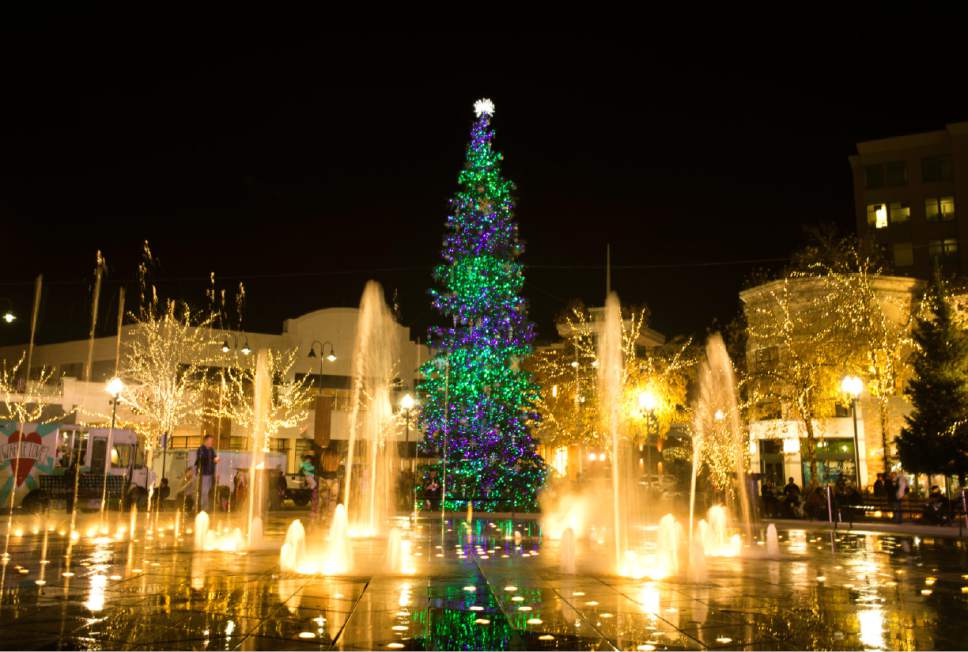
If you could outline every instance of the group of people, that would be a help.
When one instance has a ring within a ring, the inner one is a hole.
[[[327,447],[318,458],[311,454],[304,455],[298,472],[303,476],[306,487],[311,490],[311,511],[314,516],[319,514],[322,509],[323,513],[330,511],[330,507],[339,501],[339,459],[333,447]]]
[[[764,516],[784,518],[810,518],[823,520],[829,517],[829,510],[841,510],[864,504],[865,498],[856,486],[841,477],[831,489],[829,500],[826,487],[818,485],[801,490],[792,476],[779,492],[771,479],[764,479],[761,486],[761,505]],[[878,473],[869,497],[883,500],[894,521],[900,524],[904,519],[905,510],[910,513],[911,509],[906,502],[910,493],[909,481],[905,475],[893,471],[889,473]],[[922,509],[921,523],[943,525],[951,521],[951,503],[937,485],[933,485]]]
[[[761,486],[761,505],[764,516],[771,517],[801,518],[805,516],[804,502],[801,490],[792,476],[788,482],[779,492],[771,478],[764,479]]]

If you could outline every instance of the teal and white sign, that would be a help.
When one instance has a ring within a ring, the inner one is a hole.
[[[34,489],[39,488],[39,475],[52,473],[56,458],[58,424],[26,424],[21,431],[18,423],[6,421],[0,423],[0,505],[5,506],[9,504],[11,491],[15,491],[15,504],[19,504],[25,495]]]

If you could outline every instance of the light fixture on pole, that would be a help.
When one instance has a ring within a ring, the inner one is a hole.
[[[321,362],[323,358],[330,362],[335,362],[337,359],[333,344],[329,341],[322,342],[314,339],[310,346],[308,357],[313,358],[317,357],[316,348],[317,344],[319,347],[319,355]],[[329,347],[329,351],[327,354],[326,349],[327,345]]]
[[[105,390],[111,397],[112,412],[110,428],[107,443],[103,468],[101,507],[102,519],[106,503],[106,489],[109,463],[111,463],[111,452],[113,448],[113,432],[116,426],[117,407],[120,396],[126,388],[120,377],[114,376],[105,384]]]
[[[842,391],[848,396],[850,400],[853,424],[854,454],[855,472],[855,486],[859,491],[861,486],[860,467],[859,446],[858,425],[857,408],[859,398],[863,390],[864,383],[862,379],[857,376],[849,375],[843,378],[841,385]]]
[[[320,393],[322,393],[323,385],[323,363],[324,359],[330,362],[335,362],[337,358],[335,352],[333,344],[329,341],[322,342],[319,340],[313,340],[310,345],[309,352],[307,357],[312,358],[317,358],[316,347],[318,344],[319,350],[319,360],[320,364],[319,371],[319,383]],[[329,348],[329,354],[325,353],[327,345]]]
[[[658,424],[655,416],[655,412],[658,405],[658,399],[655,394],[651,389],[644,389],[638,395],[637,400],[640,411],[647,420],[645,441],[646,451],[646,461],[647,487],[651,488],[651,466],[652,458],[650,441],[652,427],[655,423],[656,434],[658,439]]]
[[[410,457],[410,470],[411,474],[410,481],[410,494],[413,501],[414,512],[416,508],[415,481],[415,456],[411,454],[409,447],[410,425],[411,413],[417,402],[410,393],[406,393],[401,397],[400,406],[405,418],[405,444],[408,457]]]
[[[6,324],[11,324],[17,319],[16,315],[13,311],[13,302],[8,298],[2,298],[2,302],[3,301],[8,304],[9,308],[3,312],[2,316],[0,316]]]
[[[240,351],[243,355],[247,356],[251,354],[252,350],[249,345],[247,336],[244,336],[243,343],[240,349],[239,344],[239,335],[235,333],[227,333],[232,339],[233,345],[230,345],[228,336],[223,342],[221,347],[222,353],[229,353],[231,350],[236,349]]]

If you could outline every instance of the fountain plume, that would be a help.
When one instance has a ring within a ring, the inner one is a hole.
[[[350,520],[356,530],[372,535],[381,532],[387,520],[395,511],[395,482],[398,470],[395,437],[396,429],[390,395],[398,354],[396,323],[385,301],[382,287],[374,281],[368,281],[361,299],[352,363],[353,373],[348,449],[343,504],[347,506]],[[353,471],[358,455],[361,459],[363,472],[355,479]]]

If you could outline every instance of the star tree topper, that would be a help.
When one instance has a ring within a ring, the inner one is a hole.
[[[478,100],[474,104],[474,110],[477,117],[479,117],[483,114],[485,114],[493,116],[495,109],[494,103],[488,98],[483,98]]]

